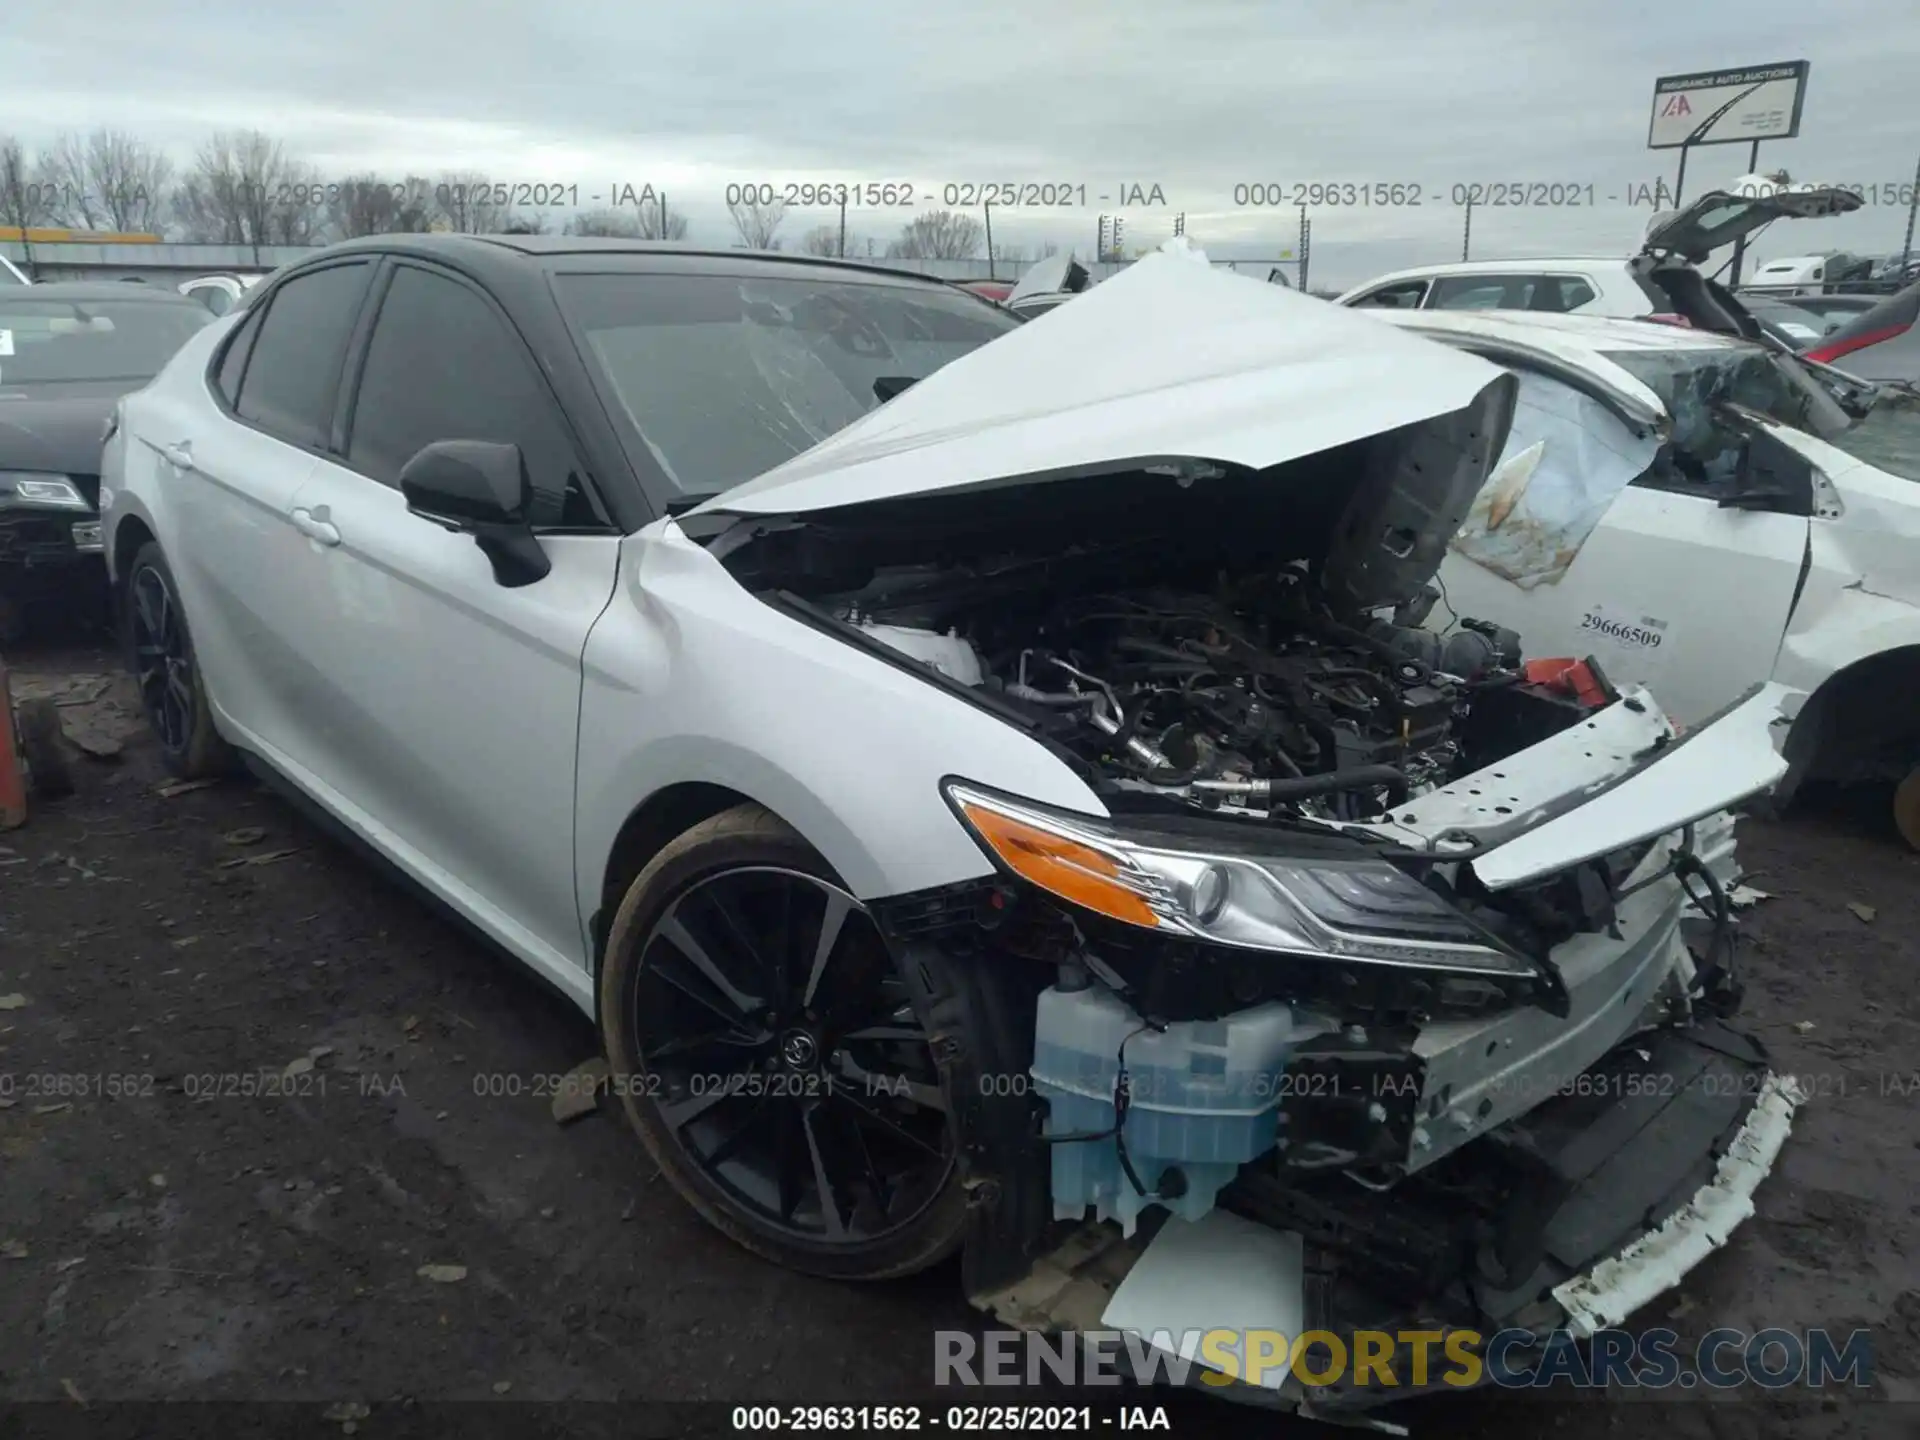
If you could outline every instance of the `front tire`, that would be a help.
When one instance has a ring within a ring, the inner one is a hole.
[[[1905,776],[1895,788],[1892,799],[1893,819],[1905,843],[1912,849],[1920,852],[1920,767],[1916,767]]]
[[[178,590],[159,544],[150,540],[138,549],[128,570],[123,609],[123,637],[127,661],[140,690],[142,706],[168,769],[181,778],[194,779],[223,774],[232,769],[233,755],[215,727]]]
[[[902,976],[865,907],[844,890],[826,862],[776,816],[756,805],[742,805],[706,820],[671,842],[632,880],[612,924],[599,980],[600,1022],[613,1087],[642,1142],[667,1178],[703,1218],[742,1246],[793,1270],[837,1279],[872,1280],[917,1273],[957,1248],[968,1221],[951,1105],[928,1041],[926,997]]]

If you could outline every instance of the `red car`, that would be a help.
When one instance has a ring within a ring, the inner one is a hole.
[[[997,303],[1005,303],[1014,288],[1014,281],[980,280],[982,281],[958,282],[961,287]]]

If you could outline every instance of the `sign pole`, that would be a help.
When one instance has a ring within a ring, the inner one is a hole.
[[[1914,192],[1910,199],[1909,211],[1903,245],[1901,271],[1897,279],[1902,289],[1906,284],[1908,268],[1912,260],[1915,229],[1916,212],[1920,212],[1920,162],[1916,162]]]
[[[995,255],[993,243],[991,224],[991,202],[987,201],[983,203],[985,221],[985,236],[989,269],[988,280],[995,278]]]
[[[1690,146],[1684,143],[1679,147],[1680,153],[1673,198],[1675,209],[1679,208],[1681,195],[1684,184],[1688,154]]]
[[[1728,288],[1737,290],[1741,282],[1746,240],[1745,233],[1736,238],[1731,266],[1731,277]],[[1760,141],[1756,139],[1751,143],[1748,170],[1750,174],[1757,173],[1758,155]]]
[[[1461,261],[1466,262],[1469,258],[1472,213],[1474,203],[1470,188],[1465,202],[1463,236],[1461,255]]]

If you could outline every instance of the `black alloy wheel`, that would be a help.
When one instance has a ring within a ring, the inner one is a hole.
[[[125,652],[139,691],[143,711],[159,744],[167,768],[183,778],[216,776],[231,768],[232,754],[215,727],[187,621],[175,583],[157,542],[143,544],[128,567],[123,606]]]
[[[631,1119],[668,1177],[705,1217],[741,1243],[794,1268],[846,1278],[876,1278],[919,1270],[954,1248],[965,1217],[954,1124],[923,1018],[871,916],[791,830],[757,807],[742,807],[700,825],[662,852],[635,883],[615,923],[602,990],[602,1022],[615,1079]]]
[[[144,711],[157,737],[168,751],[184,752],[190,741],[196,704],[196,681],[183,618],[169,579],[157,566],[138,567],[131,578],[128,595],[133,662]]]

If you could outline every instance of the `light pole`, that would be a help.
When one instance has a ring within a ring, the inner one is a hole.
[[[1465,203],[1461,261],[1466,262],[1469,258],[1471,231],[1471,225],[1474,201],[1472,191],[1469,186]]]
[[[1916,212],[1920,212],[1920,162],[1916,162],[1914,192],[1910,198],[1909,211],[1903,244],[1901,271],[1897,278],[1903,288],[1906,281],[1907,270],[1912,258],[1916,216]]]
[[[1728,288],[1737,290],[1741,282],[1746,242],[1745,232],[1736,237],[1731,265],[1731,277]],[[1748,174],[1757,174],[1759,139],[1751,141]]]

